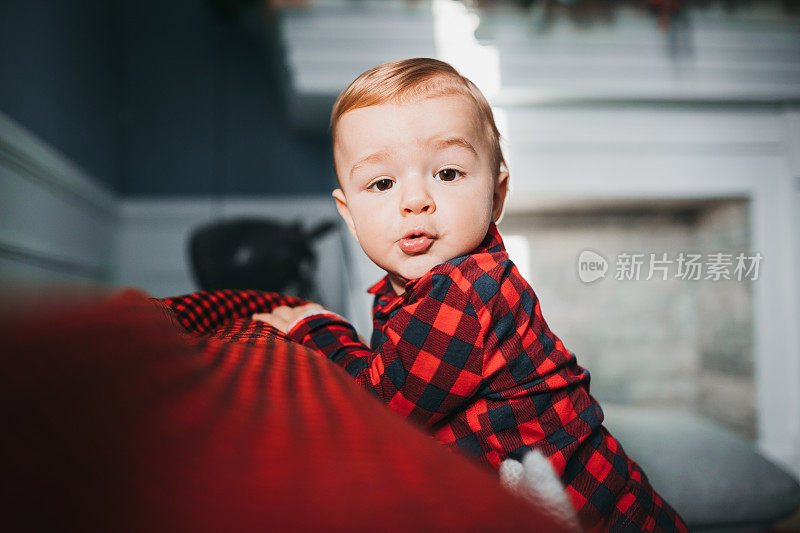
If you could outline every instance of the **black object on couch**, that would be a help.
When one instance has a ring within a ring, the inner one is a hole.
[[[292,292],[305,299],[314,293],[312,278],[316,259],[312,246],[313,242],[335,228],[334,221],[326,221],[309,230],[304,230],[299,223],[286,224],[264,218],[241,218],[212,222],[193,231],[189,243],[189,252],[194,279],[202,290],[235,289],[253,289],[276,292]]]

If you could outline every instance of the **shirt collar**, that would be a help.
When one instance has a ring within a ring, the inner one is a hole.
[[[376,283],[369,288],[367,292],[371,294],[378,294],[382,295],[387,293],[390,291],[394,291],[389,281],[388,274]]]
[[[503,242],[495,223],[491,222],[486,235],[481,243],[472,251],[466,255],[471,255],[484,252],[493,253],[505,251]],[[389,300],[393,300],[397,296],[390,282],[387,274],[368,289],[368,293],[376,295],[381,299],[389,297]],[[409,281],[405,287],[407,293],[420,278]]]

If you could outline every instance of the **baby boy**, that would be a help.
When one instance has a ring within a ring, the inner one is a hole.
[[[603,412],[589,392],[589,375],[545,323],[536,295],[509,258],[495,224],[503,211],[509,179],[492,110],[477,87],[448,64],[434,59],[418,58],[382,64],[363,73],[337,98],[331,119],[336,173],[340,187],[333,192],[339,212],[367,256],[388,274],[369,290],[374,294],[372,346],[363,345],[350,323],[315,304],[280,308],[253,317],[271,323],[294,340],[322,354],[345,369],[356,381],[401,415],[427,428],[440,442],[496,469],[505,458],[519,459],[533,448],[547,456],[563,483],[584,528],[595,530],[686,531],[680,517],[652,488],[643,472],[602,425]]]

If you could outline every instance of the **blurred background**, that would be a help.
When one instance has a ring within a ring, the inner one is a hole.
[[[0,1],[0,280],[7,287],[62,283],[139,287],[158,297],[199,290],[190,264],[189,239],[196,229],[216,221],[257,217],[310,230],[338,217],[330,193],[335,184],[328,127],[331,103],[353,78],[369,67],[394,59],[423,56],[447,60],[482,88],[495,109],[511,171],[512,193],[500,228],[516,261],[535,289],[550,327],[592,372],[592,391],[601,403],[668,408],[703,415],[757,445],[766,455],[800,476],[800,161],[800,13],[793,2],[653,0],[403,1],[108,0]],[[317,261],[311,275],[315,298],[350,319],[368,336],[370,299],[364,290],[381,276],[339,224],[312,242]],[[701,254],[705,261],[715,253],[762,257],[758,272],[742,279],[708,278],[682,279],[675,261],[681,252]],[[580,280],[578,257],[589,249],[609,262],[606,276],[588,284]],[[619,255],[644,254],[639,280],[616,275]],[[668,276],[647,276],[650,254],[670,260]]]

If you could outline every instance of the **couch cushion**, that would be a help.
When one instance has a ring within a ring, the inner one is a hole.
[[[796,511],[800,505],[800,486],[790,474],[765,458],[748,442],[707,419],[688,413],[608,405],[604,405],[605,419],[604,424],[621,443],[628,454],[642,466],[654,488],[680,513],[692,531],[766,527]]]

